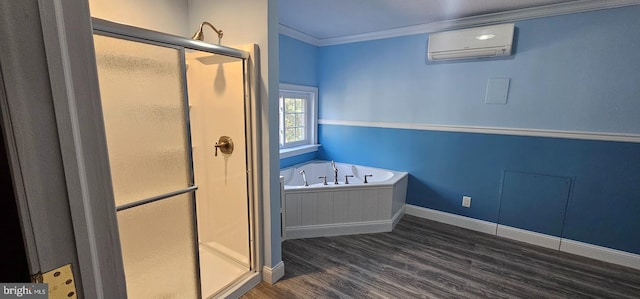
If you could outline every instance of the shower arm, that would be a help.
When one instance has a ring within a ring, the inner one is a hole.
[[[218,36],[220,40],[223,36],[223,31],[221,30],[216,29],[212,24],[206,21],[205,21],[201,23],[201,24],[198,31],[196,32],[192,38],[193,39],[198,40],[202,40],[204,39],[202,30],[204,25],[207,25],[213,29],[218,35]]]

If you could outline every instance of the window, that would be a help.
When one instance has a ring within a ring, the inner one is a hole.
[[[307,106],[308,100],[307,94],[300,94],[288,92],[280,92],[280,141],[281,147],[290,147],[298,145],[307,144],[309,136],[306,131],[308,127],[306,114],[308,110]]]
[[[285,84],[280,84],[279,111],[279,140],[281,152],[281,158],[283,158],[283,153],[292,153],[285,156],[291,156],[317,150],[317,139],[316,135],[317,117],[317,88],[313,87]],[[294,150],[303,150],[303,152],[298,152]]]

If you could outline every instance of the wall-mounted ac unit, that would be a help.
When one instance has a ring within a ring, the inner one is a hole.
[[[481,58],[503,56],[511,55],[512,43],[513,43],[514,23],[495,25],[458,30],[435,33],[429,34],[427,56],[429,61],[436,61],[462,59]]]

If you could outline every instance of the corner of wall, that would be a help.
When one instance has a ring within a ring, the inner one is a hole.
[[[280,261],[278,264],[273,267],[264,266],[262,271],[263,273],[263,281],[264,281],[270,284],[274,284],[283,277],[284,277],[285,273],[285,269],[284,262]]]

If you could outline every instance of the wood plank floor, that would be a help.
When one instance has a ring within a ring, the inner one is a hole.
[[[289,240],[283,242],[283,258],[287,274],[273,286],[263,282],[241,298],[513,298],[640,298],[640,271],[481,233],[411,216],[405,215],[393,232],[347,236]]]

